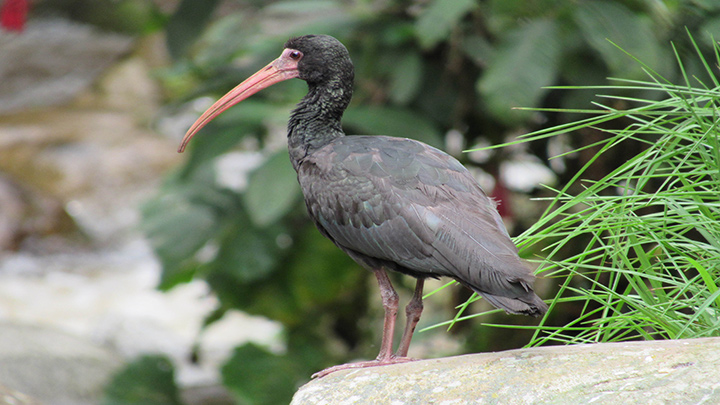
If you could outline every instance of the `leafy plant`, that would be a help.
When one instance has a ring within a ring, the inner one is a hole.
[[[433,0],[425,2],[396,0],[380,2],[327,0],[305,1],[245,2],[211,21],[219,2],[182,1],[167,27],[168,46],[176,63],[160,75],[174,108],[187,108],[200,95],[224,93],[278,55],[288,36],[310,33],[331,34],[349,47],[356,69],[356,93],[344,122],[347,132],[411,137],[442,147],[449,132],[462,133],[466,144],[503,142],[508,135],[544,127],[566,118],[567,109],[556,115],[556,107],[584,108],[591,101],[595,87],[567,93],[550,85],[576,86],[603,83],[609,74],[637,81],[643,71],[609,46],[606,37],[642,57],[668,80],[704,73],[702,64],[689,64],[681,71],[674,67],[665,43],[672,38],[680,55],[692,46],[676,27],[684,26],[697,35],[720,25],[720,6],[703,2],[571,1],[461,1]],[[284,126],[290,109],[305,92],[304,82],[290,81],[266,90],[220,116],[193,140],[186,162],[143,208],[143,226],[163,266],[162,290],[197,277],[205,279],[221,302],[208,324],[233,307],[282,322],[286,330],[287,351],[281,355],[252,351],[254,359],[267,358],[268,365],[297,383],[305,381],[312,371],[353,358],[374,356],[371,344],[378,339],[359,328],[371,315],[368,304],[367,274],[319,234],[308,220],[284,152]],[[216,173],[218,159],[237,149],[261,154],[265,160],[249,175],[245,187],[233,188],[220,181]],[[242,353],[251,353],[244,347],[223,370],[224,381],[242,402],[272,403],[278,400],[255,395],[242,376]],[[614,102],[653,101],[659,89],[636,85],[606,88]],[[574,170],[597,158],[580,154],[565,157],[566,170],[557,172],[561,183],[574,179]],[[482,167],[494,174],[503,156],[497,152]],[[544,160],[548,152],[544,142],[535,142],[528,149]],[[543,250],[540,240],[523,239],[526,252]],[[604,126],[612,117],[588,122],[587,128]],[[583,152],[594,145],[572,140],[575,149]],[[555,240],[556,255],[572,247]],[[552,132],[536,132],[535,139],[548,140]],[[521,228],[535,219],[519,218]],[[513,109],[518,106],[544,108],[539,110]],[[555,206],[577,200],[556,200]],[[707,260],[697,262],[707,270]]]
[[[166,356],[152,355],[144,355],[135,360],[116,373],[106,388],[102,403],[106,405],[138,404],[158,404],[177,405],[182,403],[177,387],[174,381],[174,370],[171,362]]]
[[[666,96],[660,100],[607,95],[605,104],[596,103],[597,110],[562,111],[589,114],[589,118],[524,135],[518,142],[528,142],[590,130],[605,133],[605,138],[591,146],[594,155],[568,184],[554,193],[544,214],[537,223],[516,239],[523,249],[540,255],[536,262],[541,268],[540,272],[561,286],[550,311],[573,311],[573,319],[561,327],[541,323],[535,330],[530,346],[551,342],[574,343],[605,342],[639,339],[671,339],[720,336],[720,171],[720,83],[716,72],[720,57],[720,45],[715,45],[715,64],[709,64],[697,47],[699,59],[709,80],[684,75],[684,84],[674,84],[646,65],[640,64],[651,79],[645,81],[616,79],[618,86],[592,88],[596,90],[640,90],[643,94],[655,92]],[[590,167],[604,156],[633,142],[643,144],[642,150],[599,180],[592,181],[584,179]],[[636,107],[618,110],[610,104],[632,104]],[[472,318],[479,314],[463,316],[459,312],[456,320]],[[625,123],[618,129],[610,129],[615,121]],[[685,73],[685,67],[678,55],[679,69]],[[579,243],[584,247],[579,252],[575,248]],[[506,328],[510,325],[493,325]]]

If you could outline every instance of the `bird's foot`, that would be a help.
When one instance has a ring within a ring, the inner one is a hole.
[[[321,378],[337,371],[352,369],[364,368],[382,366],[409,362],[419,360],[415,358],[395,356],[394,355],[387,358],[360,362],[343,364],[330,367],[313,374],[311,378],[313,379],[317,378]]]

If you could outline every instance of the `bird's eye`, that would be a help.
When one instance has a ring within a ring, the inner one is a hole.
[[[303,56],[302,52],[296,50],[292,50],[289,54],[289,57],[292,59],[297,61],[298,60]]]

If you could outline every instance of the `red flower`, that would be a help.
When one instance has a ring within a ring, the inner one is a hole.
[[[0,26],[9,31],[23,31],[28,10],[28,4],[27,0],[5,0],[0,8]]]

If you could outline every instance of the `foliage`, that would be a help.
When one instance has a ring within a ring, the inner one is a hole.
[[[683,72],[676,69],[665,44],[672,38],[682,55],[690,46],[677,27],[687,26],[697,36],[720,24],[720,7],[700,2],[592,1],[426,1],[250,1],[229,5],[215,21],[209,18],[221,3],[183,0],[167,26],[168,46],[176,62],[160,76],[175,109],[187,108],[190,101],[209,93],[217,97],[276,57],[288,36],[320,32],[338,37],[349,49],[356,67],[356,94],[344,122],[347,133],[365,133],[412,137],[442,147],[448,131],[462,132],[466,143],[504,141],[508,134],[541,127],[564,116],[513,107],[585,107],[595,91],[563,92],[545,86],[601,84],[610,75],[637,80],[643,72],[608,44],[607,38],[636,54],[670,80],[703,72],[702,65],[689,64]],[[167,289],[198,276],[206,280],[222,303],[208,323],[232,307],[277,320],[285,325],[288,347],[284,355],[264,354],[252,347],[253,359],[270,356],[268,374],[280,374],[297,383],[307,379],[310,371],[353,358],[374,356],[371,345],[378,337],[364,334],[358,327],[368,317],[367,275],[313,228],[305,213],[283,145],[283,127],[290,110],[306,91],[302,81],[290,81],[266,90],[223,114],[193,139],[186,162],[143,208],[144,228],[164,268],[160,288]],[[247,187],[232,189],[217,179],[216,170],[218,158],[239,147],[260,152],[267,159],[249,175]],[[223,370],[224,380],[241,401],[261,403],[283,402],[257,396],[245,382],[239,353]],[[618,102],[646,93],[646,88],[617,87],[608,89]],[[502,157],[498,152],[483,167],[493,174]],[[543,158],[548,152],[535,146],[533,152]]]
[[[173,366],[169,359],[164,356],[146,355],[139,358],[126,366],[115,374],[112,380],[105,389],[105,394],[102,403],[106,405],[137,404],[165,404],[170,405],[182,403],[174,380],[174,371]]]
[[[564,188],[555,191],[547,210],[537,223],[517,238],[524,251],[536,251],[542,258],[537,260],[543,274],[560,284],[560,290],[553,303],[553,311],[576,310],[571,321],[561,326],[539,325],[529,345],[539,345],[549,342],[577,343],[606,342],[639,339],[671,339],[720,336],[720,153],[720,82],[716,73],[720,55],[720,45],[716,45],[716,64],[709,64],[700,52],[699,59],[709,78],[706,82],[686,74],[682,85],[675,85],[643,64],[650,80],[618,80],[618,86],[594,88],[600,90],[631,88],[666,95],[661,101],[607,95],[608,104],[597,104],[598,110],[576,111],[593,115],[589,118],[522,136],[521,143],[587,130],[600,131],[607,136],[594,146],[595,154]],[[603,156],[632,142],[642,143],[640,152],[597,181],[584,180],[589,168]],[[608,105],[619,100],[637,107],[619,110]],[[620,129],[611,129],[613,120],[625,123]],[[580,193],[570,193],[574,185],[583,185]],[[579,240],[582,246],[580,252],[574,248]],[[681,71],[686,71],[679,58]]]
[[[239,404],[272,403],[284,403],[295,392],[295,376],[298,372],[297,367],[301,365],[289,356],[280,356],[270,353],[262,348],[252,344],[246,344],[236,349],[232,357],[222,370],[226,385],[234,389]]]
[[[166,17],[162,15],[156,2],[145,0],[44,0],[32,2],[31,10],[32,16],[36,16],[41,18],[58,17],[95,26],[104,31],[113,31],[131,35],[147,33],[161,29],[165,22]]]

